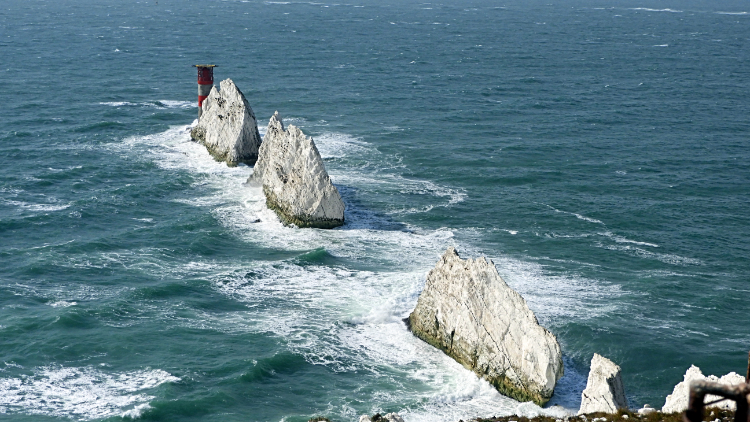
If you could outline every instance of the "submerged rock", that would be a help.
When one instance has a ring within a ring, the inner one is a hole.
[[[586,387],[582,393],[582,399],[578,415],[598,412],[614,414],[620,409],[627,409],[627,400],[625,396],[620,367],[608,359],[595,353],[592,359]]]
[[[688,406],[689,396],[689,386],[692,381],[705,380],[730,385],[740,384],[745,382],[745,377],[733,372],[728,373],[720,378],[714,375],[704,376],[698,367],[691,365],[684,375],[684,379],[674,387],[673,393],[667,396],[665,404],[662,408],[662,413],[669,413],[682,412],[686,410]],[[726,400],[706,407],[714,407],[733,411],[736,410],[736,403],[732,400]],[[711,395],[707,395],[703,401],[707,403],[719,399],[719,396]]]
[[[410,329],[417,337],[438,348],[457,361],[494,385],[499,392],[522,402],[531,400],[542,406],[551,398],[557,380],[564,374],[560,347],[554,335],[540,325],[524,299],[501,278],[492,262],[484,258],[462,260],[452,246],[445,253],[433,269],[428,273],[425,287],[418,300],[416,307],[406,321]]]
[[[204,145],[212,156],[219,161],[224,161],[230,166],[235,166],[239,163],[253,164],[257,161],[261,139],[257,126],[255,115],[247,100],[230,78],[220,82],[220,89],[214,86],[207,97],[203,102],[203,110],[197,125],[191,131],[191,137]]]
[[[262,144],[259,151],[259,157],[249,182],[253,180],[262,184],[268,207],[276,212],[285,224],[293,224],[300,227],[333,228],[344,224],[344,212],[345,206],[338,191],[331,181],[319,152],[312,139],[308,137],[298,128],[292,125],[286,130],[277,111],[271,118]]]

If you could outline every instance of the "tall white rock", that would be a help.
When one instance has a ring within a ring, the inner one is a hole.
[[[662,413],[671,413],[682,412],[687,409],[689,401],[689,386],[692,381],[705,380],[730,385],[740,384],[745,382],[745,377],[733,372],[728,373],[720,378],[714,375],[704,376],[698,367],[692,365],[685,373],[683,381],[677,384],[673,389],[673,393],[667,396],[665,404],[662,408]],[[736,410],[736,403],[731,400],[726,400],[710,406],[729,410]],[[709,402],[720,399],[719,396],[707,395],[703,402]]]
[[[257,161],[261,139],[253,111],[245,97],[230,78],[220,82],[219,90],[215,85],[211,90],[208,96],[203,102],[203,109],[197,125],[191,131],[191,137],[204,145],[214,158],[220,161],[224,161],[230,166],[235,166],[239,163],[253,164]]]
[[[271,118],[262,144],[259,151],[259,157],[249,182],[253,180],[262,184],[268,207],[276,212],[285,224],[294,224],[300,227],[332,228],[344,224],[344,214],[345,206],[338,191],[331,181],[319,152],[312,139],[308,137],[298,128],[292,125],[286,130],[277,111]]]
[[[495,386],[500,393],[520,401],[533,401],[541,406],[552,396],[556,382],[564,374],[560,347],[554,335],[540,325],[523,297],[505,283],[492,262],[484,258],[462,260],[452,246],[444,254],[435,267],[428,273],[425,287],[419,298],[415,309],[406,320],[412,332],[418,337],[442,351]]]
[[[625,396],[620,367],[608,359],[598,354],[594,354],[592,359],[586,387],[582,393],[582,400],[578,415],[599,412],[614,414],[620,409],[627,409],[627,400]]]

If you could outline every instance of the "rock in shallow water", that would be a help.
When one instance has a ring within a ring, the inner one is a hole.
[[[191,131],[191,137],[204,145],[214,158],[220,161],[224,161],[230,166],[235,166],[239,163],[253,164],[257,161],[261,138],[258,131],[256,119],[251,107],[242,93],[236,86],[230,78],[220,82],[219,90],[215,85],[211,90],[209,96],[204,100],[202,114],[197,124]]]
[[[274,210],[285,224],[294,224],[299,227],[331,228],[343,225],[345,206],[338,191],[331,181],[318,150],[311,138],[306,136],[300,129],[292,125],[286,130],[277,111],[270,120],[253,174],[247,182],[255,181],[262,184],[268,207]]]
[[[616,365],[611,361],[595,353],[592,359],[586,387],[582,393],[582,399],[580,409],[578,415],[599,412],[614,414],[620,409],[627,409],[627,401],[625,394],[620,372],[620,367]]]
[[[546,403],[552,395],[556,382],[564,374],[560,347],[554,335],[541,326],[521,295],[508,286],[498,273],[493,263],[484,258],[462,260],[452,246],[445,253],[434,269],[428,273],[425,287],[418,300],[416,307],[407,320],[410,329],[417,337],[438,348],[463,365],[494,385],[500,393],[520,401],[533,401],[540,405]]]

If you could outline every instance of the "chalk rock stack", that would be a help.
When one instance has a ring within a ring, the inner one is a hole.
[[[277,111],[271,118],[262,144],[259,150],[259,157],[249,182],[253,180],[262,184],[268,207],[276,212],[285,224],[293,224],[300,227],[333,228],[344,224],[344,212],[345,206],[338,191],[331,181],[319,152],[312,139],[308,137],[298,128],[292,125],[286,130]]]
[[[595,353],[592,359],[586,387],[582,393],[582,400],[578,415],[599,412],[612,414],[617,413],[618,409],[627,409],[627,400],[625,396],[620,367],[608,359]]]
[[[714,375],[704,376],[698,367],[692,365],[685,373],[683,381],[677,384],[674,388],[673,393],[667,396],[665,404],[662,408],[662,413],[671,413],[682,412],[686,410],[688,406],[689,396],[689,385],[693,381],[705,380],[730,385],[740,384],[745,382],[745,377],[733,372],[728,373],[720,378]],[[733,411],[736,410],[736,403],[732,400],[726,400],[710,406]],[[703,401],[707,403],[721,398],[713,395],[707,395]]]
[[[247,100],[230,78],[220,82],[220,89],[214,86],[207,97],[203,102],[203,110],[197,125],[191,131],[191,137],[204,145],[215,159],[226,162],[230,166],[235,166],[239,163],[253,164],[257,161],[261,139],[257,126],[255,115]]]
[[[412,332],[418,337],[442,351],[495,386],[500,393],[520,401],[533,401],[541,406],[551,398],[557,380],[564,374],[560,347],[554,335],[541,326],[521,295],[507,285],[498,273],[493,263],[484,258],[462,260],[452,246],[445,253],[433,269],[428,273],[425,287],[419,298],[415,309],[406,320]]]

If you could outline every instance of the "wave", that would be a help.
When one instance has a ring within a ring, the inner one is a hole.
[[[0,413],[18,411],[28,414],[81,419],[86,420],[118,416],[138,416],[148,408],[148,402],[155,397],[144,392],[166,383],[176,382],[181,380],[162,370],[144,370],[113,374],[91,367],[73,368],[54,365],[34,369],[31,374],[10,378],[0,378]]]
[[[357,204],[352,189],[365,189],[397,197],[414,194],[427,199],[425,207],[448,206],[464,200],[466,194],[461,190],[403,176],[401,161],[383,156],[374,146],[346,134],[326,132],[315,138],[334,182],[340,185],[347,204],[347,225],[338,230],[300,230],[284,226],[267,206],[260,187],[244,183],[253,170],[243,165],[231,168],[212,159],[203,146],[189,140],[189,126],[179,126],[157,134],[129,138],[106,146],[151,161],[166,171],[190,172],[194,178],[195,195],[178,201],[205,209],[243,243],[294,256],[276,261],[195,259],[186,264],[162,261],[149,265],[149,271],[179,279],[198,277],[209,280],[215,290],[246,305],[248,310],[216,315],[204,311],[199,321],[184,320],[180,323],[227,332],[271,333],[293,356],[301,356],[307,364],[327,366],[331,371],[362,374],[362,385],[376,385],[385,379],[396,380],[373,400],[371,411],[398,410],[410,421],[448,420],[492,414],[537,414],[554,411],[504,398],[496,390],[444,354],[413,336],[401,321],[414,307],[426,275],[447,246],[456,246],[466,258],[480,256],[481,252],[466,244],[458,244],[451,228],[428,230],[403,225],[398,229],[386,229],[388,216],[378,215]],[[523,295],[544,326],[550,327],[571,319],[593,318],[613,310],[612,299],[621,293],[618,286],[601,286],[599,282],[578,277],[550,276],[541,265],[506,257],[492,258],[506,281]],[[559,388],[576,390],[558,393],[564,406],[577,406],[569,401],[580,395],[578,380],[582,375],[566,367],[570,374]],[[87,257],[86,265],[110,265],[111,259],[133,266],[141,258],[134,256]],[[388,211],[392,216],[414,212],[410,207],[392,206]],[[603,222],[580,214],[555,210],[598,225]],[[404,397],[417,398],[412,405],[404,405]]]
[[[581,214],[573,212],[565,211],[558,209],[546,204],[541,204],[546,206],[556,212],[565,214],[572,215],[581,220],[586,221],[591,223],[600,224],[604,225],[605,224],[601,221],[597,219],[585,216]]]
[[[14,206],[20,209],[25,210],[36,212],[53,212],[68,209],[72,204],[51,204],[47,203],[43,204],[12,200],[6,199],[2,199],[0,202],[1,203],[9,205]]]
[[[599,244],[598,246],[605,249],[623,252],[625,252],[631,255],[648,259],[654,259],[670,265],[686,266],[689,265],[699,266],[705,264],[702,260],[695,258],[684,257],[676,254],[658,253],[635,246],[625,245],[603,245]]]
[[[177,108],[184,109],[197,108],[197,101],[186,101],[164,100],[153,101],[136,103],[126,101],[114,102],[101,102],[98,104],[113,107],[152,107],[162,109],[170,109]]]
[[[639,7],[637,8],[630,8],[630,10],[638,10],[652,12],[662,12],[679,13],[683,13],[683,11],[666,8],[664,9],[655,9],[649,8]]]
[[[615,235],[610,232],[602,232],[598,235],[604,236],[618,243],[626,243],[657,248],[660,246],[658,244],[640,241],[631,240],[621,236]]]

